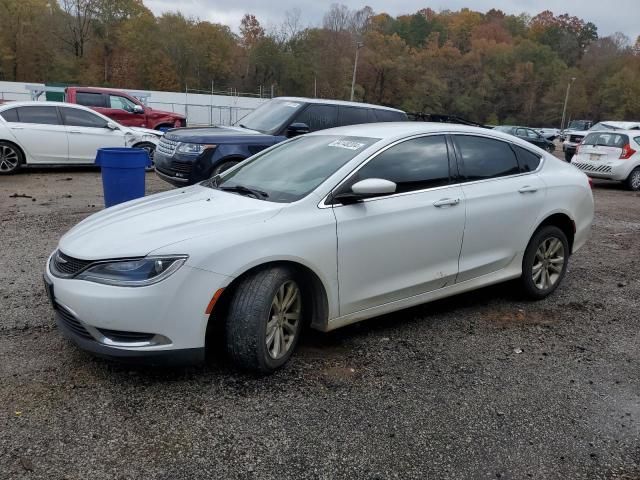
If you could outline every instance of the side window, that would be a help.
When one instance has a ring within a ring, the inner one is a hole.
[[[406,114],[399,112],[389,110],[375,109],[375,113],[378,122],[392,122],[407,121]]]
[[[100,93],[80,92],[76,92],[76,103],[80,105],[91,107],[105,107],[105,96]]]
[[[444,136],[438,135],[419,138],[405,141],[388,149],[375,157],[354,174],[353,178],[347,183],[349,187],[358,181],[370,178],[381,178],[397,183],[397,193],[414,191],[446,185],[450,183],[449,164],[447,144]]]
[[[516,152],[519,164],[520,164],[520,171],[524,172],[528,172],[535,171],[538,167],[541,161],[541,157],[526,149],[516,145],[511,146]]]
[[[519,173],[519,166],[514,152],[511,148],[508,143],[501,141],[484,137],[464,135],[455,135],[454,137],[460,151],[463,163],[463,174],[467,181],[479,180],[510,175]]]
[[[99,116],[89,112],[75,108],[61,107],[61,110],[65,125],[70,126],[84,127],[105,128],[107,124],[106,120]]]
[[[125,97],[113,95],[109,95],[109,108],[114,109],[119,109],[124,110],[128,112],[132,112],[135,104],[131,101]]]
[[[534,139],[538,139],[539,137],[539,136],[534,130],[528,129],[526,130],[529,138]]]
[[[337,118],[338,116],[337,107],[328,105],[315,104],[311,104],[295,118],[291,123],[304,123],[308,125],[311,131],[321,130],[337,126]]]
[[[523,128],[517,128],[515,132],[515,135],[522,137],[528,137],[527,130]]]
[[[12,108],[4,111],[0,113],[0,115],[5,121],[10,122],[17,122],[19,121],[18,117],[17,110],[16,108]]]
[[[343,126],[358,124],[369,123],[367,119],[367,108],[349,107],[344,107],[340,106],[340,125]]]
[[[17,108],[18,112],[17,113],[20,123],[59,125],[60,124],[56,107],[50,106],[26,106]]]

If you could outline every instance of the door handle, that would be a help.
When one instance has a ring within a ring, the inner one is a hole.
[[[459,204],[461,199],[457,198],[454,199],[450,198],[445,198],[440,200],[433,203],[434,206],[439,208],[447,206],[454,206]]]
[[[10,128],[13,130],[23,130],[24,128],[25,127],[13,126]]]
[[[70,130],[69,133],[78,134],[84,133],[83,132],[75,130]]]
[[[521,187],[518,191],[523,194],[526,193],[533,193],[537,192],[538,188],[533,186],[526,185],[526,186]]]

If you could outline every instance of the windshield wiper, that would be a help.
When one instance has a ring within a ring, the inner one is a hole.
[[[218,188],[218,182],[220,178],[219,174],[205,180],[201,182],[201,185],[204,186],[211,188]]]
[[[258,199],[261,198],[266,198],[269,196],[266,192],[259,190],[247,187],[243,185],[236,185],[232,186],[223,186],[218,188],[223,191],[227,191],[237,193],[244,195],[249,195],[254,197]]]

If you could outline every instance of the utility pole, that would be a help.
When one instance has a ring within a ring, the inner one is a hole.
[[[572,84],[576,79],[576,77],[572,77],[570,82],[568,84],[567,88],[566,93],[563,110],[561,124],[561,130],[564,130],[565,126],[566,111],[569,98],[570,90]]]
[[[353,101],[354,99],[354,91],[356,79],[357,71],[359,49],[363,47],[365,43],[361,42],[356,42],[356,52],[354,66],[352,81],[351,90],[350,100]]]

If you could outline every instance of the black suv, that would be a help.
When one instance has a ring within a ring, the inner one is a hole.
[[[235,126],[194,127],[169,130],[161,139],[156,149],[154,161],[157,174],[166,181],[177,186],[191,185],[222,172],[254,154],[266,148],[289,138],[314,131],[347,125],[380,122],[408,121],[406,113],[400,110],[369,104],[317,99],[289,97],[279,97],[265,103],[239,121]]]

